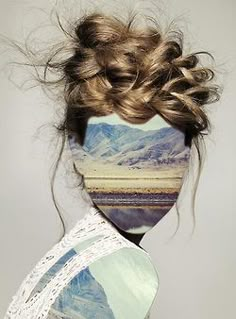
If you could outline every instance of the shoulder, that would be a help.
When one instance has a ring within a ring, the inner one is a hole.
[[[57,318],[58,314],[63,315],[71,316],[75,311],[84,318],[123,319],[140,319],[144,319],[149,311],[157,293],[159,283],[159,279],[155,268],[148,253],[140,248],[123,247],[107,255],[102,257],[97,260],[79,272],[60,293],[50,310],[48,319]]]

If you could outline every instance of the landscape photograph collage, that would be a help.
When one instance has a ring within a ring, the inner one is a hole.
[[[69,141],[74,157],[76,167],[83,176],[86,189],[95,204],[116,224],[125,231],[131,233],[144,233],[154,226],[170,209],[176,201],[182,184],[184,174],[189,163],[190,149],[185,143],[183,132],[171,126],[158,115],[143,124],[132,124],[119,118],[115,113],[109,116],[97,117],[91,117],[88,122],[84,142],[81,146],[76,140],[75,136],[71,135]]]

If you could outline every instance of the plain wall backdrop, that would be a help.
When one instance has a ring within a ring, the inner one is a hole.
[[[236,47],[235,36],[236,24],[234,16],[236,5],[234,0],[217,0],[199,1],[175,0],[146,2],[134,1],[93,1],[98,7],[105,3],[108,11],[118,10],[122,13],[127,5],[139,8],[150,6],[154,11],[157,3],[169,18],[178,17],[186,38],[186,44],[193,50],[209,50],[214,56],[219,72],[218,76],[219,83],[223,83],[224,89],[220,102],[210,105],[213,130],[206,139],[207,155],[197,192],[196,213],[196,227],[194,235],[190,237],[192,226],[192,215],[190,207],[191,187],[187,186],[181,196],[182,200],[180,208],[181,216],[180,227],[175,237],[169,240],[176,228],[177,222],[175,207],[143,238],[142,245],[150,254],[159,274],[160,282],[158,293],[152,308],[152,318],[165,319],[212,319],[235,318],[236,252],[235,245],[236,239],[235,188],[236,127],[235,123]],[[9,71],[5,66],[9,58],[14,60],[14,53],[6,53],[1,46],[0,71],[0,140],[1,146],[0,169],[0,192],[1,212],[0,235],[1,244],[0,283],[0,318],[3,316],[12,297],[23,279],[36,263],[59,238],[61,229],[60,222],[51,197],[49,181],[50,145],[46,130],[40,139],[33,140],[33,136],[38,127],[53,119],[55,108],[39,87],[24,92],[8,79]],[[31,1],[23,0],[12,1],[0,0],[0,32],[19,41],[42,22],[49,23],[42,10],[32,9],[36,7],[48,11],[57,1],[38,0],[35,4]],[[67,176],[62,170],[57,179],[56,194],[60,205],[67,211],[68,228],[72,227],[76,219],[80,218],[84,215],[86,208],[76,192],[71,192],[64,182]],[[64,10],[72,11],[81,5],[86,8],[85,1],[64,1]],[[14,74],[21,84],[27,77],[27,71],[18,69]],[[42,27],[41,40],[48,35]]]

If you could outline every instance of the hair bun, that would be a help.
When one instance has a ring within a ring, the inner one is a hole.
[[[214,78],[214,71],[209,68],[198,65],[199,61],[198,54],[204,53],[212,56],[207,52],[202,51],[183,55],[183,33],[179,30],[164,35],[158,27],[150,27],[139,29],[132,26],[133,18],[126,23],[115,17],[99,13],[95,13],[82,17],[74,29],[76,36],[75,51],[73,56],[64,64],[64,70],[67,83],[65,93],[68,108],[73,107],[83,108],[86,116],[104,116],[113,112],[118,114],[123,119],[131,123],[145,123],[156,114],[161,115],[169,124],[178,128],[183,131],[191,132],[191,136],[196,136],[209,127],[209,120],[202,106],[217,101],[220,97],[218,91],[219,87],[207,83]]]

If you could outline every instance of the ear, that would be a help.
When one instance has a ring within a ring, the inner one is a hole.
[[[73,151],[73,147],[74,148],[76,144],[77,138],[76,134],[72,133],[69,133],[67,137],[68,139],[68,143],[71,151]]]
[[[78,150],[81,149],[82,146],[81,145],[80,140],[77,133],[73,132],[70,132],[67,137],[68,138],[68,142],[69,148],[72,154],[74,159],[77,159],[78,157]]]

